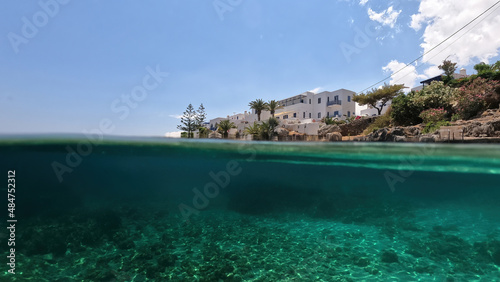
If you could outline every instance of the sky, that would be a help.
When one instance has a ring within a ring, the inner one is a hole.
[[[493,63],[499,60],[500,36],[500,4],[434,50],[430,50],[494,4],[498,0],[431,0],[411,1],[341,0],[275,1],[257,0],[154,0],[142,1],[120,0],[42,0],[38,1],[0,1],[0,134],[51,133],[102,133],[112,135],[141,136],[174,136],[180,122],[179,117],[191,102],[196,109],[202,102],[210,119],[248,110],[248,103],[254,99],[278,100],[309,91],[332,91],[342,88],[360,92],[396,72],[425,53],[423,57],[385,81],[416,87],[422,79],[441,74],[437,67],[445,58],[454,61],[469,74],[474,73],[473,66],[481,61]]]

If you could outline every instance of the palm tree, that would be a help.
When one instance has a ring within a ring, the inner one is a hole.
[[[283,107],[279,105],[277,101],[274,100],[270,100],[267,104],[267,110],[269,110],[273,118],[276,116],[274,115],[276,110],[281,108]]]
[[[223,120],[219,123],[217,131],[223,135],[223,138],[227,138],[228,137],[228,133],[231,128],[236,128],[235,124],[229,120]]]
[[[258,121],[260,121],[260,118],[262,111],[267,109],[267,103],[265,102],[261,99],[256,99],[256,100],[249,103],[249,108],[255,110],[256,113],[258,118]]]
[[[276,129],[279,124],[279,120],[273,117],[271,117],[266,121],[264,121],[260,127],[261,138],[264,140],[272,140]]]
[[[246,127],[245,132],[253,136],[254,139],[257,139],[260,134],[261,130],[261,125],[255,122],[254,123],[254,124]]]

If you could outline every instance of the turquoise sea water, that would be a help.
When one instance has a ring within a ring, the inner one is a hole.
[[[447,145],[376,143],[283,143],[198,141],[113,138],[93,143],[85,138],[11,137],[0,140],[0,173],[4,178],[3,197],[7,198],[8,170],[15,170],[15,275],[8,273],[8,262],[10,229],[1,228],[0,239],[3,260],[0,281],[500,281],[500,150],[498,145]],[[8,202],[4,200],[3,223],[9,219]]]

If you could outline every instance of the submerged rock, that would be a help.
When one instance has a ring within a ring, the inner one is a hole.
[[[385,250],[381,255],[381,261],[385,263],[395,263],[399,262],[399,259],[397,253],[393,250]]]

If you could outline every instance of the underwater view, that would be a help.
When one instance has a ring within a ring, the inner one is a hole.
[[[202,141],[156,138],[106,138],[102,140],[73,137],[3,138],[0,142],[0,166],[4,179],[4,217],[7,226],[0,234],[4,270],[0,274],[0,281],[500,281],[500,150],[494,145],[367,143],[297,143]]]

